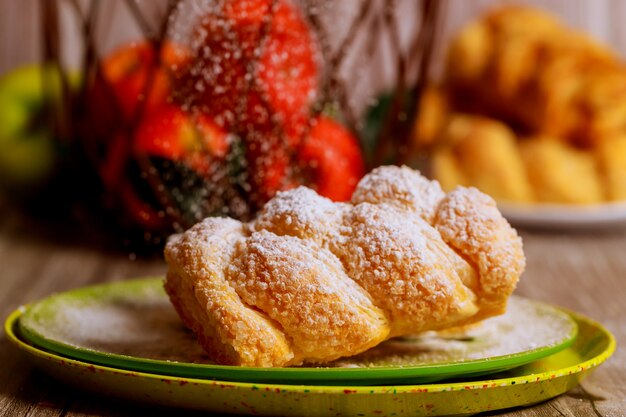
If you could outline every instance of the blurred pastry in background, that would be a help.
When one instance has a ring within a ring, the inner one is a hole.
[[[580,32],[568,28],[556,18],[540,10],[523,6],[506,6],[491,11],[466,25],[452,41],[449,47],[443,80],[440,84],[428,86],[420,97],[411,146],[418,151],[428,150],[430,157],[429,173],[448,191],[459,185],[476,187],[500,201],[530,203],[590,204],[626,200],[626,66],[613,51]]]
[[[421,149],[433,145],[441,133],[442,130],[446,125],[451,112],[449,100],[445,92],[441,87],[434,85],[428,85],[424,90],[420,98],[418,106],[420,110],[416,116],[412,134],[412,144],[413,149]]]
[[[626,73],[623,65],[612,51],[579,32],[567,28],[555,18],[539,10],[520,6],[514,6],[494,10],[466,26],[452,42],[447,59],[445,81],[457,106],[462,110],[475,111],[505,120],[515,127],[528,132],[546,133],[583,147],[593,146],[603,134],[620,127],[626,127],[626,89],[617,88],[626,84]]]
[[[618,136],[607,138],[600,143],[596,150],[596,158],[601,178],[606,190],[606,196],[609,201],[626,200],[626,133]]]
[[[603,194],[593,155],[587,152],[576,149],[552,138],[546,137],[534,137],[520,141],[520,150],[527,174],[538,201],[553,203],[564,203],[583,204],[598,203],[603,200]]]
[[[532,201],[530,185],[526,176],[514,133],[509,127],[498,121],[482,117],[458,114],[452,116],[447,126],[443,131],[441,139],[449,150],[449,155],[444,152],[443,161],[433,165],[434,174],[449,191],[457,185],[467,184],[475,186],[497,200],[503,200],[519,202],[528,202]],[[456,185],[451,179],[445,179],[445,159],[451,157],[454,161],[448,162],[454,166],[453,170],[460,180]]]
[[[453,189],[457,186],[468,186],[469,184],[463,174],[462,169],[451,148],[447,147],[441,147],[432,153],[431,157],[430,176],[438,180],[441,186],[444,191],[449,191]]]

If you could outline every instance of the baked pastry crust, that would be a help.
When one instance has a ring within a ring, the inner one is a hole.
[[[454,115],[442,133],[443,147],[435,151],[435,154],[443,153],[433,166],[433,173],[435,178],[443,178],[447,190],[451,191],[450,183],[455,180],[445,177],[456,176],[456,185],[465,183],[473,185],[498,200],[520,202],[528,202],[533,200],[530,183],[527,177],[514,132],[504,124],[495,120],[482,117],[466,115]],[[454,158],[454,162],[446,161],[445,151],[450,152],[450,157]],[[445,172],[450,169],[454,170],[452,174]]]
[[[267,367],[277,363],[289,363],[294,356],[288,339],[278,326],[265,315],[245,305],[228,280],[226,274],[226,267],[234,254],[236,242],[243,240],[245,236],[243,226],[239,221],[229,219],[208,218],[185,233],[171,238],[167,245],[165,257],[169,267],[164,287],[184,324],[196,333],[201,344],[214,360],[219,363]]]
[[[520,151],[530,181],[539,201],[555,203],[590,204],[603,202],[604,196],[601,181],[593,154],[570,146],[554,138],[543,136],[527,138],[520,142]]]
[[[501,312],[524,267],[521,240],[496,209],[492,199],[474,189],[460,188],[446,196],[436,182],[428,181],[417,172],[405,167],[380,167],[362,179],[350,203],[335,203],[304,187],[280,193],[266,205],[254,222],[243,224],[233,219],[209,218],[168,242],[164,253],[169,266],[165,288],[184,323],[198,334],[199,341],[218,363],[249,366],[285,366],[305,363],[321,363],[357,354],[391,337],[467,324]]]

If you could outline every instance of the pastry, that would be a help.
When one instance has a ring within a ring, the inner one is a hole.
[[[471,287],[477,295],[477,303],[479,310],[476,315],[467,320],[463,324],[473,323],[480,319],[504,313],[507,299],[514,289],[517,279],[523,272],[525,265],[521,241],[516,232],[501,215],[493,199],[474,188],[459,187],[448,194],[440,203],[434,225],[446,243],[463,256],[475,269],[479,281]]]
[[[413,146],[418,152],[429,151],[431,158],[428,172],[447,192],[459,185],[476,187],[499,201],[518,203],[592,204],[626,199],[626,67],[615,53],[583,34],[568,28],[555,18],[540,10],[522,6],[507,6],[494,9],[466,25],[451,42],[442,84],[427,87],[421,99],[412,134]]]
[[[450,147],[440,147],[431,154],[431,175],[440,183],[443,190],[450,191],[460,185],[463,186],[469,186],[468,182],[463,173],[460,165]]]
[[[432,151],[431,175],[442,184],[444,190],[449,191],[459,185],[471,185],[501,201],[522,203],[537,202],[546,203],[591,204],[609,200],[626,199],[626,137],[620,136],[604,139],[592,152],[576,148],[560,140],[545,135],[518,139],[512,131],[500,122],[482,117],[454,114],[451,118],[440,139],[441,144]]]
[[[201,344],[217,363],[244,363],[250,366],[270,366],[275,363],[288,363],[293,356],[289,341],[284,333],[265,315],[244,304],[226,276],[226,266],[234,254],[236,242],[245,239],[243,225],[237,220],[209,218],[181,235],[176,235],[168,242],[165,255],[169,267],[165,284],[165,289],[184,324],[196,333]]]
[[[436,179],[443,179],[448,191],[460,184],[471,184],[498,200],[518,202],[530,202],[533,197],[513,131],[504,124],[495,120],[477,116],[463,115],[456,114],[452,116],[441,137],[442,146],[434,151],[435,155],[441,152],[450,152],[450,156],[442,155],[433,166],[433,174]],[[457,163],[445,160],[451,156]],[[458,183],[454,184],[454,178],[447,177],[457,177]]]
[[[626,134],[612,137],[606,139],[600,143],[596,150],[596,159],[602,182],[604,186],[606,196],[609,201],[613,201],[626,200]]]
[[[576,149],[552,138],[543,136],[525,139],[520,142],[520,148],[522,156],[530,181],[539,201],[555,203],[591,204],[603,201],[603,193],[595,162],[591,153]]]
[[[416,214],[429,223],[433,221],[438,204],[445,195],[437,181],[430,181],[418,172],[407,167],[396,167],[390,166],[376,169],[362,178],[353,194],[351,201],[355,206],[364,203],[369,203],[377,205],[385,204],[410,213]]]
[[[430,146],[436,141],[447,121],[450,112],[448,99],[443,89],[433,85],[428,85],[425,89],[420,98],[418,107],[419,111],[416,115],[412,130],[412,147],[417,150]]]
[[[445,83],[451,90],[461,111],[474,111],[502,119],[529,132],[540,133],[560,138],[581,147],[593,147],[606,133],[615,133],[617,129],[626,127],[626,98],[624,87],[626,83],[626,71],[614,52],[595,42],[587,36],[566,27],[553,17],[537,9],[520,6],[510,6],[493,10],[465,27],[452,41],[447,59]]]
[[[364,177],[359,184],[350,203],[335,203],[304,187],[280,193],[268,202],[255,220],[246,224],[231,219],[208,218],[184,233],[170,239],[164,250],[169,269],[164,287],[184,323],[196,333],[200,342],[215,361],[224,364],[262,367],[322,363],[362,352],[391,337],[469,324],[504,311],[506,302],[524,268],[521,240],[496,209],[492,199],[474,189],[459,188],[446,196],[439,186],[407,167],[380,167]]]

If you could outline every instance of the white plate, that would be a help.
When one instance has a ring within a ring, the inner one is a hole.
[[[548,229],[573,230],[607,229],[617,227],[626,227],[626,202],[621,202],[587,205],[543,204],[519,204],[498,202],[498,206],[503,215],[514,226]]]

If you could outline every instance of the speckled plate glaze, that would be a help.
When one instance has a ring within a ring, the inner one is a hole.
[[[498,206],[505,218],[515,226],[559,230],[577,230],[604,229],[618,227],[626,227],[626,202],[617,202],[587,205],[561,204],[523,204],[498,202]]]
[[[172,376],[242,382],[329,385],[368,385],[428,383],[444,379],[473,377],[510,369],[550,355],[571,345],[576,337],[577,325],[570,315],[554,307],[518,297],[512,297],[506,315],[487,320],[480,325],[461,332],[440,334],[432,332],[423,335],[390,340],[362,354],[335,362],[323,367],[255,368],[211,364],[191,333],[183,328],[162,288],[162,279],[154,278],[92,286],[51,296],[28,307],[19,322],[20,334],[32,345],[65,357],[116,368]]]
[[[418,416],[466,415],[487,411],[534,404],[562,394],[575,386],[596,367],[610,357],[616,347],[614,337],[600,325],[582,316],[571,313],[578,326],[578,336],[573,345],[555,354],[483,380],[479,378],[435,384],[391,386],[327,386],[287,385],[229,382],[175,377],[130,371],[91,364],[50,353],[30,345],[19,336],[18,322],[25,309],[19,309],[11,314],[5,322],[5,331],[8,339],[37,365],[52,375],[66,382],[104,394],[160,405],[201,410],[218,413],[235,413],[277,416]]]

